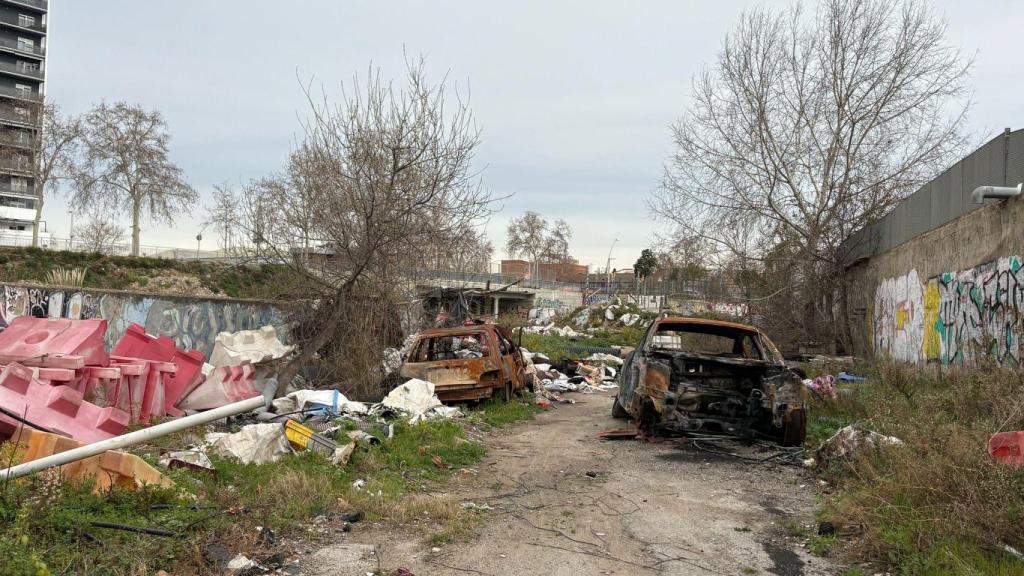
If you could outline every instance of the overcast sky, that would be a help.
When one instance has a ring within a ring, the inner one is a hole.
[[[477,159],[486,186],[499,196],[514,194],[487,226],[498,260],[504,256],[504,232],[508,219],[528,210],[567,220],[575,230],[571,251],[582,263],[603,267],[613,240],[618,237],[612,267],[630,267],[658,230],[645,207],[645,195],[658,184],[663,161],[670,152],[669,124],[681,114],[689,100],[690,78],[714,58],[726,33],[745,7],[762,4],[785,6],[782,2],[707,1],[535,2],[434,1],[430,2],[211,0],[51,0],[47,79],[49,100],[76,114],[98,101],[125,100],[164,112],[172,135],[171,153],[208,205],[213,184],[237,184],[281,169],[305,109],[298,78],[312,79],[336,96],[342,83],[374,62],[386,76],[399,77],[404,71],[403,52],[426,55],[434,79],[443,75],[471,89],[471,106],[484,135]],[[1024,126],[1024,67],[1020,56],[1024,1],[936,1],[937,10],[949,19],[951,42],[977,57],[972,79],[975,92],[970,128],[978,137]],[[183,215],[174,227],[146,225],[142,233],[142,244],[194,247],[202,209]],[[58,237],[67,237],[70,221],[62,198],[48,201],[44,216]],[[202,241],[205,249],[216,248],[212,232]]]

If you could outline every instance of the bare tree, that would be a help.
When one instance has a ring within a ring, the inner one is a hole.
[[[726,40],[715,65],[693,80],[694,103],[672,129],[676,150],[666,165],[663,187],[650,198],[650,208],[683,235],[707,240],[715,252],[742,256],[745,261],[760,261],[782,242],[796,265],[791,270],[806,301],[822,302],[819,312],[832,313],[824,280],[843,262],[842,243],[850,234],[886,213],[893,205],[948,164],[963,147],[962,128],[968,104],[964,86],[970,63],[946,43],[946,26],[922,1],[822,0],[815,15],[805,14],[799,4],[782,14],[758,8],[744,14]],[[798,315],[805,333],[818,320],[810,315]]]
[[[216,185],[213,191],[213,204],[206,209],[207,218],[202,223],[204,228],[212,227],[218,239],[218,244],[223,251],[228,254],[233,254],[235,250],[241,243],[238,237],[239,231],[239,225],[238,221],[239,211],[238,205],[239,199],[237,194],[227,185]]]
[[[132,255],[138,255],[141,220],[146,216],[151,221],[173,223],[178,213],[193,207],[199,195],[185,182],[182,170],[169,159],[169,146],[170,138],[164,118],[158,111],[149,111],[140,106],[119,102],[111,105],[101,104],[92,109],[85,117],[84,153],[76,171],[73,203],[85,207],[97,207],[130,214],[132,219]]]
[[[125,230],[115,221],[106,216],[95,212],[87,222],[79,227],[75,235],[81,242],[84,249],[88,251],[103,254],[113,254],[124,241],[125,237]]]
[[[33,229],[33,246],[38,248],[39,238],[39,227],[42,217],[42,211],[47,190],[61,180],[71,176],[74,163],[83,135],[83,125],[80,117],[62,116],[56,104],[46,103],[40,109],[42,115],[41,130],[37,131],[35,144],[36,160],[32,170],[35,188],[35,215]]]
[[[528,257],[534,270],[535,277],[539,272],[539,265],[544,262],[569,262],[569,242],[572,236],[572,229],[565,220],[559,219],[552,224],[537,212],[528,211],[521,217],[511,219],[506,229],[506,251],[509,257],[520,255]]]
[[[367,378],[380,361],[382,347],[394,344],[395,335],[387,326],[400,299],[403,274],[422,259],[425,250],[470,229],[491,212],[492,197],[481,185],[471,166],[480,137],[466,102],[457,99],[451,108],[447,83],[430,84],[422,60],[408,64],[405,86],[399,90],[373,70],[337,103],[310,97],[310,119],[305,123],[303,139],[290,158],[286,172],[245,186],[239,204],[242,226],[265,260],[289,263],[300,283],[304,305],[294,320],[302,353],[280,375],[284,383],[315,356],[343,350],[345,370],[335,376],[354,385]]]

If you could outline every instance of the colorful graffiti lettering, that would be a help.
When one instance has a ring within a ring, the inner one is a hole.
[[[876,291],[873,319],[874,345],[876,351],[901,361],[912,362],[936,360],[946,364],[968,364],[983,356],[989,356],[1000,364],[1021,365],[1021,339],[1024,335],[1024,287],[1021,260],[1017,255],[968,270],[944,273],[921,284],[914,269],[905,276],[884,280]]]
[[[210,355],[217,333],[224,331],[233,332],[238,330],[255,329],[268,324],[275,326],[281,334],[286,334],[280,311],[269,304],[225,300],[181,299],[163,298],[151,295],[81,291],[50,290],[45,288],[3,285],[0,306],[0,329],[7,326],[14,318],[24,315],[39,317],[90,318],[104,318],[109,320],[104,342],[111,348],[131,323],[143,324],[148,333],[172,337],[182,349],[194,348]]]

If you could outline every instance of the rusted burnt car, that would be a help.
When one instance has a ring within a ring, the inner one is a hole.
[[[633,418],[645,429],[653,433],[719,432],[746,437],[770,437],[787,446],[802,445],[806,431],[806,393],[799,374],[786,367],[782,356],[767,336],[755,327],[735,323],[684,317],[662,317],[653,322],[632,354],[627,358],[621,371],[619,392],[613,405],[612,415],[618,418]]]
[[[418,335],[400,371],[400,375],[405,378],[417,378],[434,383],[436,393],[441,401],[448,402],[487,399],[497,394],[508,402],[516,391],[527,386],[528,381],[521,351],[506,330],[496,325],[483,324],[425,330]]]

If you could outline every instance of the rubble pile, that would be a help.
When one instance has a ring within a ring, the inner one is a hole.
[[[562,360],[556,365],[544,354],[531,352],[525,348],[521,349],[528,377],[533,379],[534,388],[538,394],[538,400],[547,400],[563,403],[574,403],[560,395],[567,392],[596,393],[618,388],[615,380],[618,370],[611,365],[621,366],[623,360],[610,354],[594,354],[584,360]]]
[[[613,329],[639,325],[643,317],[641,308],[630,302],[624,302],[618,297],[580,308],[560,319],[554,309],[544,308],[530,309],[528,316],[531,325],[523,329],[529,333],[550,334],[571,338],[583,338],[590,337],[593,331],[605,329]]]
[[[272,374],[266,367],[291,352],[291,347],[282,345],[271,325],[260,330],[219,334],[209,364],[200,350],[180,350],[169,337],[148,335],[140,324],[131,324],[108,355],[102,344],[108,321],[101,319],[74,320],[23,316],[15,319],[0,335],[0,435],[8,436],[21,424],[86,442],[94,442],[119,435],[131,424],[147,425],[157,420],[183,416],[187,411],[209,409],[262,394],[258,381]]]

